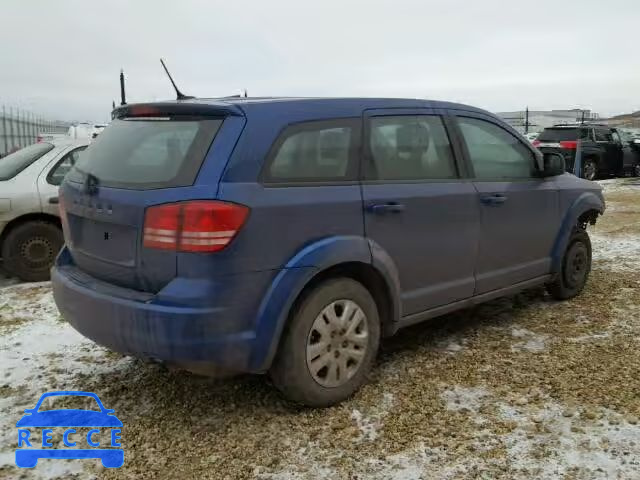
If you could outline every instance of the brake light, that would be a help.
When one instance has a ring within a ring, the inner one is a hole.
[[[532,144],[534,147],[538,147],[541,143],[540,141],[536,139],[536,140],[533,141]]]
[[[146,248],[166,249],[184,252],[214,252],[224,249],[232,240],[245,222],[249,211],[248,207],[236,204],[218,201],[207,201],[197,200],[154,206],[147,209],[145,214],[143,244]]]
[[[563,141],[559,142],[561,148],[566,149],[577,149],[577,146],[578,142],[576,141]]]

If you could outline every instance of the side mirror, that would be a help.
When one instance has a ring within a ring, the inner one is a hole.
[[[566,170],[565,159],[561,154],[557,153],[545,153],[543,156],[543,162],[544,168],[540,175],[543,177],[548,177],[555,176],[563,174]]]

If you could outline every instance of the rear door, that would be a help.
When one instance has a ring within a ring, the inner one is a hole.
[[[93,142],[67,176],[60,191],[62,204],[66,214],[63,220],[66,242],[77,267],[95,277],[125,287],[145,291],[156,292],[176,276],[177,253],[170,249],[142,248],[142,229],[146,208],[153,205],[195,199],[216,198],[218,177],[193,185],[212,143],[223,123],[223,118],[168,115],[160,117],[136,117],[117,119]],[[211,161],[226,162],[226,157]]]
[[[70,146],[61,151],[61,155],[56,158],[47,164],[40,174],[37,181],[37,185],[42,211],[57,216],[59,212],[58,204],[59,200],[58,195],[58,189],[66,175],[75,164],[81,152],[87,148],[86,144],[81,146]]]
[[[476,294],[484,293],[547,274],[551,271],[551,252],[560,224],[557,188],[553,180],[537,178],[535,174],[537,168],[535,154],[529,145],[489,117],[481,114],[453,111],[458,131],[463,141],[463,147],[470,169],[473,173],[477,204],[481,210],[481,226],[479,250],[476,267]]]
[[[457,148],[451,140],[447,128],[439,111],[428,109],[394,110],[370,110],[365,113],[365,169],[362,187],[365,212],[365,230],[368,238],[390,255],[398,270],[401,292],[402,316],[410,315],[472,296],[475,286],[474,275],[479,233],[479,209],[473,184],[465,177],[456,159]]]

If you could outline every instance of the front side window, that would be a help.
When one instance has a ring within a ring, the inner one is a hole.
[[[440,116],[419,115],[407,116],[383,116],[371,118],[369,125],[369,144],[371,155],[370,171],[366,176],[371,179],[384,180],[411,180],[450,179],[458,177],[453,154],[447,133]]]
[[[613,141],[618,144],[622,144],[622,141],[618,132],[616,131],[612,131],[611,133]]]
[[[535,166],[535,158],[533,153],[515,136],[496,125],[487,121],[468,117],[458,117],[458,123],[468,151],[475,173],[475,177],[479,179],[509,179],[532,178]]]
[[[329,182],[355,180],[357,176],[357,133],[359,120],[342,120],[309,122],[288,127],[280,136],[276,142],[266,170],[266,182]]]
[[[49,183],[56,186],[60,186],[64,178],[70,170],[77,162],[82,151],[83,151],[88,147],[84,146],[75,149],[68,153],[56,164],[47,177],[48,184]]]

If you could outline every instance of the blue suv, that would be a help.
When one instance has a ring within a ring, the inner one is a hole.
[[[65,244],[52,271],[55,300],[64,317],[78,332],[115,351],[170,363],[195,372],[232,371],[269,372],[276,386],[290,399],[312,406],[330,406],[348,397],[362,385],[374,361],[381,338],[423,320],[542,284],[555,298],[568,299],[582,291],[591,266],[591,245],[585,228],[605,210],[600,186],[564,172],[564,159],[555,153],[543,155],[503,121],[483,110],[452,103],[406,99],[358,99],[232,98],[187,100],[122,106],[115,110],[113,123],[97,138],[67,176],[59,192]]]

